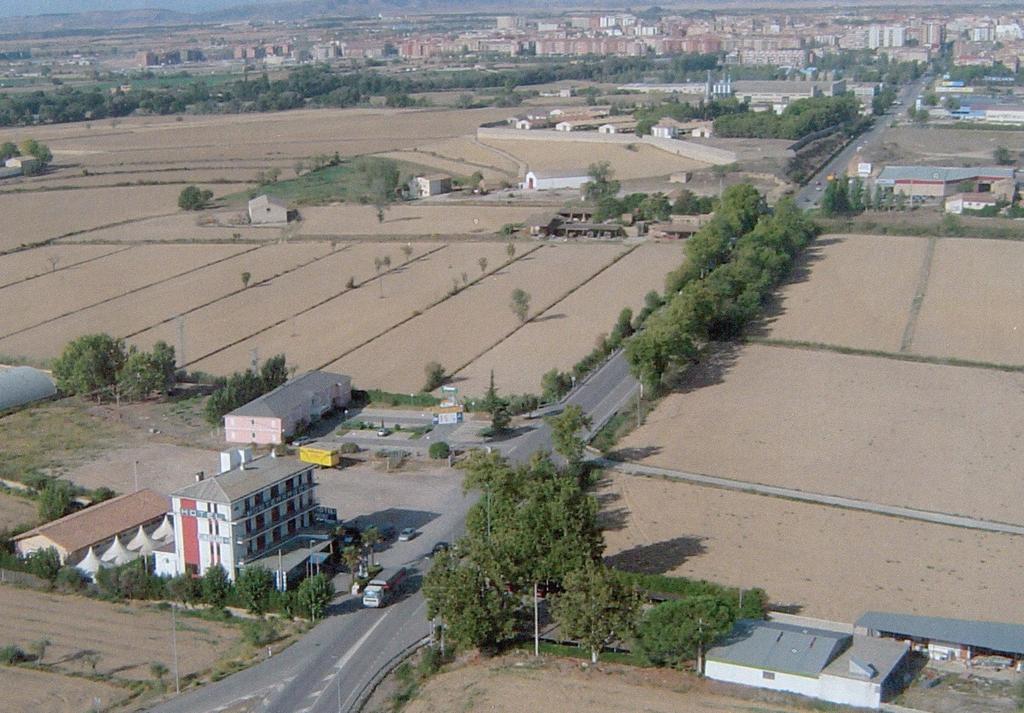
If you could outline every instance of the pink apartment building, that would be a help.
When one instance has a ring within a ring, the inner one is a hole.
[[[351,397],[351,377],[323,371],[312,371],[292,379],[275,389],[227,414],[224,419],[226,441],[230,443],[279,444],[294,434],[300,423],[311,423],[320,419],[325,413],[348,404]]]

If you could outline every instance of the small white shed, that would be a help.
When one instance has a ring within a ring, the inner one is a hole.
[[[277,198],[264,194],[251,199],[248,203],[248,212],[250,223],[255,225],[276,224],[284,224],[288,222],[288,208],[287,203]]]

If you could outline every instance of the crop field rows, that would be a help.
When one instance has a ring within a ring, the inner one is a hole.
[[[978,239],[841,235],[821,237],[808,251],[750,343],[721,349],[685,376],[678,389],[663,399],[642,426],[619,443],[623,457],[667,468],[862,500],[1017,524],[1024,523],[1018,507],[1020,434],[1024,432],[1024,332],[1022,321],[1024,242]],[[665,543],[694,541],[691,554],[663,567],[676,573],[746,586],[766,584],[772,594],[812,615],[849,619],[865,609],[894,607],[913,613],[1009,620],[1005,604],[1024,576],[1013,554],[1018,538],[901,520],[743,494],[720,494],[677,483],[627,484],[617,475],[624,503],[608,503],[609,512],[622,505],[634,515],[624,519],[624,538],[610,537],[610,553],[655,556]],[[721,510],[746,514],[743,522],[700,515]],[[782,560],[798,562],[795,572],[778,572],[772,563]],[[698,505],[715,497],[729,503]]]

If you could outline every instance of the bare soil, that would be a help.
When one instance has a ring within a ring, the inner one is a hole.
[[[106,710],[128,696],[128,692],[119,687],[82,678],[34,670],[24,667],[6,667],[0,667],[0,686],[4,691],[4,706],[11,711],[32,711],[36,713],[78,713],[95,710],[94,705],[99,700],[99,710]]]
[[[798,349],[751,345],[725,353],[692,373],[679,391],[665,398],[642,427],[625,438],[622,447],[647,464],[894,504],[1018,523],[1024,522],[1011,494],[1018,491],[1019,437],[1024,428],[1024,374],[907,362]]]
[[[503,140],[484,138],[482,142],[515,156],[527,164],[530,170],[580,170],[584,175],[590,164],[600,161],[609,161],[613,170],[615,179],[624,180],[667,175],[677,171],[706,169],[706,164],[670,154],[664,151],[638,143],[631,149],[625,144],[584,143],[568,141]]]
[[[6,493],[0,493],[0,531],[13,529],[15,527],[25,525],[33,525],[38,519],[36,503],[26,498]]]
[[[639,571],[674,574],[746,588],[763,587],[773,604],[808,616],[851,623],[867,610],[899,611],[914,614],[1024,623],[1024,615],[1007,605],[1024,584],[1024,568],[1016,554],[1022,538],[956,528],[657,479],[607,473],[599,486],[607,559],[618,567]]]
[[[522,223],[537,213],[537,209],[529,207],[444,205],[415,202],[393,206],[386,211],[384,221],[378,222],[375,208],[370,205],[343,204],[320,207],[308,207],[301,209],[304,219],[300,227],[300,235],[311,236],[429,236],[436,238],[453,235],[471,235],[490,236],[498,232],[504,225]]]

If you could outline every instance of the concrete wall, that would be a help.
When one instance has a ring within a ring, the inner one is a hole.
[[[596,132],[570,132],[538,130],[529,132],[497,127],[478,127],[477,132],[477,139],[486,142],[487,138],[504,141],[515,140],[561,142],[602,143],[625,145],[633,143],[644,143],[669,153],[693,160],[716,165],[726,165],[737,161],[737,156],[735,152],[682,140],[663,139],[650,136],[637,137],[633,134],[607,134]]]
[[[864,708],[879,708],[881,699],[881,688],[879,684],[836,676],[822,674],[819,679],[819,698],[826,701]]]
[[[818,697],[819,687],[818,679],[779,672],[768,672],[774,675],[774,679],[765,678],[762,670],[716,661],[708,660],[705,667],[705,675],[711,679],[772,690],[784,691],[804,695],[810,697]]]

